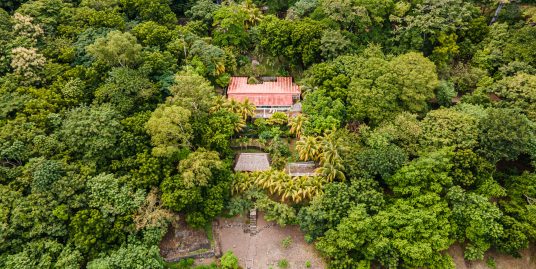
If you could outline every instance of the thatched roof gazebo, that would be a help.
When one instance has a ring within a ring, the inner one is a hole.
[[[234,167],[234,171],[250,172],[271,170],[270,169],[269,157],[267,153],[241,153],[238,158]]]

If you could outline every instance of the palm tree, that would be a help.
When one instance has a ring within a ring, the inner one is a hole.
[[[307,195],[308,181],[308,177],[305,177],[301,176],[299,177],[295,177],[291,180],[296,183],[296,188],[293,194],[292,198],[295,203],[299,203],[307,198],[308,194]]]
[[[217,63],[213,63],[215,64],[215,68],[214,75],[217,75],[215,76],[225,73],[225,63],[223,62],[215,62]]]
[[[303,125],[306,120],[306,118],[304,115],[300,114],[290,119],[288,125],[289,123],[290,129],[290,133],[295,135],[298,138],[300,138],[302,131]]]
[[[321,167],[317,169],[317,173],[323,176],[330,182],[336,179],[345,180],[345,176],[343,172],[344,168],[342,163],[342,159],[339,153],[342,149],[339,142],[336,139],[334,131],[326,134],[320,139],[320,146],[322,150],[320,157],[320,163]]]
[[[234,123],[234,131],[237,133],[244,129],[246,125],[245,121],[244,120],[240,118],[239,120]]]
[[[344,174],[343,171],[344,168],[342,164],[342,160],[338,159],[335,159],[333,163],[324,162],[321,167],[317,168],[316,172],[322,176],[325,177],[328,182],[332,182],[336,179],[341,179],[339,180],[344,181],[346,179]]]
[[[282,187],[278,193],[281,197],[281,202],[284,202],[288,200],[294,200],[294,198],[296,190],[296,186],[295,182],[291,179],[283,184],[282,183]]]
[[[298,152],[300,159],[305,161],[310,160],[312,160],[317,161],[319,157],[320,153],[320,151],[319,142],[317,138],[313,136],[309,136],[305,137],[302,137],[296,144],[296,149]]]
[[[241,108],[241,103],[238,101],[234,99],[230,99],[229,101],[225,103],[225,108],[226,106],[227,110],[238,115],[242,115],[240,113]]]
[[[322,163],[328,163],[332,164],[334,163],[336,159],[340,159],[338,146],[334,140],[325,137],[321,139],[320,146],[322,150],[322,152],[320,156],[320,159]]]
[[[311,176],[313,177],[307,177],[307,185],[304,189],[303,194],[305,199],[309,199],[310,200],[314,197],[321,194],[323,186],[326,182],[323,177],[315,176]]]
[[[246,0],[241,3],[242,8],[244,9],[247,14],[247,19],[245,23],[246,30],[253,26],[255,25],[260,21],[262,17],[262,13],[261,12],[253,2],[252,0]]]
[[[246,98],[241,104],[239,108],[239,113],[237,114],[240,114],[244,120],[248,120],[246,119],[251,116],[252,118],[255,114],[256,106]]]
[[[321,151],[320,160],[321,163],[327,163],[334,164],[336,161],[341,159],[340,154],[344,149],[339,140],[335,136],[335,132],[328,132],[324,136],[320,138],[320,147]]]
[[[245,173],[236,173],[235,176],[232,189],[232,193],[234,194],[241,193],[247,190],[252,186],[254,182],[254,178],[249,175]]]
[[[274,170],[274,172],[272,175],[274,183],[274,187],[271,191],[272,194],[276,194],[281,195],[285,192],[284,191],[288,186],[289,182],[291,181],[290,178],[285,172],[277,170]]]
[[[225,97],[221,95],[217,95],[212,101],[212,105],[209,111],[210,113],[214,113],[220,110],[225,108],[226,106],[227,101]]]
[[[255,183],[260,187],[264,189],[272,190],[274,187],[274,183],[272,175],[272,170],[267,171],[261,172],[260,173],[256,175]]]

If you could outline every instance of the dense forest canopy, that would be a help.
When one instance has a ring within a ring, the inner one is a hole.
[[[313,243],[332,268],[454,268],[454,263],[445,250],[459,242],[467,260],[481,260],[489,249],[517,257],[536,239],[536,4],[533,0],[238,0],[5,0],[0,2],[0,268],[165,268],[157,245],[179,214],[191,227],[204,228],[217,216],[231,216],[256,207],[280,225],[299,224],[308,242]],[[225,99],[224,91],[232,76],[247,76],[253,82],[262,76],[293,76],[301,88],[303,113],[294,117],[275,112],[269,119],[254,119],[254,104]],[[271,157],[272,170],[247,174],[232,172],[236,144],[247,144],[255,139]],[[316,177],[292,177],[282,171],[287,162],[299,160],[317,163]]]

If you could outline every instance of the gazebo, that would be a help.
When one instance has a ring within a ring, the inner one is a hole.
[[[234,167],[234,171],[248,172],[263,171],[270,170],[269,158],[267,153],[240,153]]]
[[[288,163],[285,169],[288,175],[293,176],[315,176],[316,174],[316,166],[314,162],[295,162],[293,163]]]

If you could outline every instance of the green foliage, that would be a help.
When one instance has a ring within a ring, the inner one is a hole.
[[[529,173],[525,173],[519,176],[510,177],[507,182],[506,186],[508,198],[500,201],[499,206],[505,215],[501,220],[504,230],[503,236],[496,242],[500,250],[515,256],[519,257],[519,250],[527,247],[528,241],[533,241],[536,236],[534,232],[534,227],[536,227],[536,208],[532,199],[536,196],[536,187],[534,174]]]
[[[258,209],[265,212],[265,219],[268,221],[275,221],[279,226],[284,226],[292,224],[296,224],[296,213],[295,209],[285,204],[276,202],[272,200],[267,197],[263,197],[255,202]]]
[[[494,258],[492,257],[491,257],[486,260],[486,264],[489,268],[494,269],[496,268],[496,263]]]
[[[446,109],[442,109],[434,110],[428,113],[422,122],[422,128],[423,134],[422,139],[422,145],[434,149],[440,149],[444,147],[449,147],[466,148],[470,149],[475,147],[478,143],[479,132],[478,127],[478,120],[473,116],[463,112],[452,109]]]
[[[179,214],[193,227],[204,228],[226,208],[230,216],[255,208],[264,212],[267,220],[283,225],[299,224],[308,242],[314,241],[332,268],[453,268],[444,251],[457,240],[465,249],[466,260],[479,260],[488,249],[519,257],[521,250],[536,242],[536,189],[533,171],[536,164],[535,112],[536,36],[534,9],[528,1],[456,0],[393,1],[389,0],[208,1],[130,0],[9,0],[0,2],[0,268],[164,268],[157,248],[170,222]],[[302,114],[274,113],[270,119],[253,119],[256,102],[226,101],[225,93],[232,76],[291,76],[300,85]],[[234,154],[230,141],[237,140],[243,145],[257,137],[271,157],[272,170],[248,174],[231,173]],[[291,177],[283,170],[289,160],[297,159],[314,161],[316,176]],[[237,268],[237,258],[226,253],[220,267]],[[496,10],[500,11],[495,22],[489,23]],[[218,268],[215,263],[201,268]]]
[[[484,47],[476,52],[473,61],[480,67],[486,70],[491,74],[495,73],[500,67],[508,64],[509,62],[516,61],[524,62],[530,64],[533,68],[536,63],[536,58],[534,46],[534,27],[525,26],[515,31],[509,31],[514,26],[509,26],[505,23],[496,23],[490,26],[490,32],[482,43]]]
[[[401,149],[394,145],[388,145],[386,146],[380,146],[373,148],[363,149],[356,153],[355,158],[355,165],[353,162],[354,167],[364,172],[368,175],[374,177],[380,176],[382,178],[387,178],[394,174],[407,160],[408,158],[407,154]]]
[[[126,11],[127,16],[132,19],[137,19],[146,21],[151,20],[163,24],[167,24],[172,25],[176,24],[177,20],[176,16],[171,9],[169,1],[164,0],[118,0]]]
[[[68,152],[71,152],[74,156],[81,157],[90,160],[100,160],[108,158],[114,155],[114,151],[119,137],[121,135],[122,127],[117,113],[112,106],[107,105],[87,107],[82,106],[69,111],[62,123],[61,129],[58,134],[60,138],[68,148]]]
[[[277,264],[278,268],[280,268],[284,269],[289,267],[289,263],[288,260],[284,259],[282,259],[278,261]]]
[[[323,27],[321,23],[316,21],[306,19],[291,22],[286,20],[281,20],[272,16],[268,16],[260,22],[258,29],[258,35],[260,38],[260,46],[272,56],[284,56],[292,62],[296,64],[307,65],[317,61],[316,56],[321,52],[320,46]]]
[[[479,139],[482,153],[489,159],[495,162],[502,159],[507,160],[514,160],[521,154],[525,153],[532,154],[532,144],[534,140],[534,124],[524,115],[510,109],[489,109],[486,116],[480,121],[480,128],[481,134]]]
[[[156,86],[142,73],[128,68],[114,68],[109,74],[109,76],[104,84],[97,88],[94,94],[96,103],[109,103],[113,105],[119,113],[124,114],[135,111],[140,111],[151,107],[146,105],[152,100],[155,100],[158,95]]]
[[[251,17],[250,11],[241,5],[231,4],[215,10],[213,17],[215,29],[214,40],[218,45],[227,46],[236,46],[243,49],[247,47],[249,39],[249,34],[247,31],[251,23],[255,23],[259,19],[257,14]],[[253,12],[260,12],[254,7],[252,13]]]
[[[453,83],[448,82],[444,81],[440,81],[439,85],[436,90],[436,96],[438,103],[442,106],[448,107],[452,105],[453,98],[457,96],[457,93],[454,87]]]
[[[345,114],[344,104],[338,99],[334,100],[325,94],[325,92],[321,90],[317,90],[307,95],[303,102],[303,112],[309,115],[308,119],[304,122],[304,134],[308,135],[311,134],[321,134],[328,130],[337,129],[343,122]]]
[[[478,13],[477,8],[470,2],[459,0],[426,0],[417,4],[415,9],[403,18],[404,24],[400,32],[400,38],[410,46],[408,47],[422,50],[431,51],[430,43],[438,42],[443,44],[440,40],[441,36],[446,37],[445,35],[451,34],[457,31],[468,29],[471,21],[475,18]],[[440,53],[448,53],[449,49],[441,48],[439,49],[444,51]],[[454,50],[450,49],[451,53]]]
[[[154,145],[153,154],[158,157],[168,157],[179,152],[180,147],[188,146],[192,135],[192,128],[189,122],[191,114],[190,111],[182,107],[174,105],[160,105],[152,114],[145,126],[147,130],[147,132],[151,137],[152,144]]]
[[[89,254],[92,258],[101,251],[105,250],[114,245],[118,245],[125,242],[126,238],[126,232],[131,228],[127,224],[128,217],[119,217],[114,220],[106,219],[98,209],[86,209],[77,212],[72,218],[69,226],[70,240],[80,252],[86,255]]]
[[[289,237],[285,237],[282,241],[281,244],[283,248],[288,249],[292,244],[292,238],[291,236],[287,236]]]
[[[220,48],[216,46],[209,44],[202,40],[195,40],[190,47],[189,56],[192,60],[190,62],[198,74],[212,76],[214,77],[223,74],[226,70],[227,59],[226,58],[226,52]],[[228,69],[232,69],[232,67]]]
[[[238,263],[238,258],[234,255],[232,251],[228,251],[221,257],[220,262],[222,269],[237,269],[239,268]]]
[[[386,181],[391,187],[395,194],[408,197],[416,197],[429,192],[439,194],[444,193],[446,189],[452,186],[453,180],[449,173],[452,168],[452,164],[449,160],[452,153],[445,149],[431,153],[414,160],[404,166],[395,174],[391,177],[386,179]]]
[[[221,110],[217,112],[210,115],[207,122],[200,127],[202,131],[200,134],[201,136],[202,144],[208,148],[215,150],[223,154],[227,154],[230,150],[230,138],[234,135],[236,126],[241,124],[242,122],[240,117],[234,113],[230,112],[226,110]]]
[[[437,251],[446,250],[451,243],[449,236],[451,229],[448,219],[450,212],[446,204],[435,199],[435,203],[428,205],[412,205],[408,201],[397,199],[392,205],[370,217],[362,206],[353,207],[349,212],[348,217],[344,218],[339,225],[325,233],[319,240],[316,246],[323,254],[331,257],[330,264],[336,267],[343,267],[347,266],[356,267],[364,260],[377,260],[384,266],[390,266],[395,267],[399,265],[410,267],[428,267],[455,268],[450,256],[444,256]]]
[[[212,21],[214,12],[219,9],[219,6],[212,1],[210,0],[199,0],[201,1],[196,1],[195,3],[185,14],[193,19],[200,20],[202,20],[209,23]]]
[[[321,46],[322,55],[324,59],[333,59],[339,56],[347,53],[351,43],[340,31],[325,30],[323,34],[320,42]]]
[[[534,101],[536,97],[536,75],[530,75],[523,73],[519,73],[512,77],[506,77],[503,79],[492,85],[489,91],[497,95],[501,100],[495,104],[499,107],[504,107],[521,110],[532,121],[536,120],[536,113],[535,115],[536,108],[534,104]]]
[[[447,196],[452,209],[452,223],[455,228],[454,233],[456,238],[460,241],[467,241],[464,254],[465,258],[469,260],[482,260],[486,251],[490,248],[493,242],[502,236],[503,229],[501,224],[499,223],[502,213],[495,205],[490,203],[485,197],[476,194],[466,193],[459,187],[456,186],[450,189]]]
[[[133,244],[128,244],[123,246],[105,257],[96,259],[90,262],[87,267],[89,269],[100,269],[115,268],[119,269],[134,268],[139,268],[160,269],[164,268],[164,262],[160,256],[158,247],[156,246],[148,247],[143,245]]]
[[[393,117],[396,113],[404,111],[415,113],[420,113],[425,112],[428,108],[427,102],[434,97],[434,91],[438,83],[435,67],[433,63],[418,53],[410,53],[401,55],[388,62],[382,59],[374,58],[369,58],[366,62],[367,69],[374,67],[378,69],[370,73],[366,72],[361,76],[353,80],[349,87],[350,91],[348,96],[349,110],[349,119],[368,122],[374,125],[379,123],[383,120]]]
[[[131,67],[135,66],[140,62],[142,46],[138,44],[136,39],[131,33],[122,33],[119,31],[111,31],[104,37],[97,38],[94,43],[90,45],[86,48],[87,52],[98,60],[110,66]]]
[[[14,255],[8,255],[3,262],[6,268],[20,268],[43,267],[57,267],[73,269],[78,268],[82,261],[81,254],[77,251],[70,248],[63,248],[62,244],[52,240],[36,240],[25,245],[23,251],[20,252]]]
[[[229,191],[230,172],[226,166],[219,158],[218,153],[200,148],[196,151],[189,154],[186,159],[182,160],[179,164],[178,168],[179,174],[177,175],[165,178],[161,185],[162,193],[162,201],[165,206],[177,212],[187,212],[187,222],[194,227],[202,227],[218,214],[220,213],[224,206],[224,202],[228,195]]]
[[[450,171],[450,175],[453,179],[455,184],[465,188],[473,188],[476,186],[482,185],[485,181],[490,179],[494,170],[493,165],[472,151],[467,149],[463,149],[454,152],[451,160],[453,164],[452,170]]]
[[[301,228],[306,234],[306,238],[312,240],[323,235],[327,230],[335,228],[339,223],[348,213],[351,208],[359,204],[365,207],[371,213],[376,212],[382,208],[384,204],[383,194],[378,190],[378,186],[375,181],[368,179],[355,179],[350,186],[343,183],[331,183],[325,185],[323,194],[314,198],[308,207],[304,207],[299,211],[298,218],[298,222]]]
[[[87,181],[88,197],[88,205],[93,208],[98,208],[102,212],[104,217],[108,217],[112,215],[128,215],[135,211],[141,204],[145,198],[145,193],[139,188],[136,192],[128,186],[121,186],[118,179],[117,179],[111,174],[101,174],[92,178]]]
[[[169,89],[171,96],[167,98],[169,103],[186,108],[195,116],[199,116],[208,113],[215,95],[214,88],[205,78],[189,70],[178,73],[175,77],[174,83]]]
[[[51,160],[47,160],[42,157],[37,159],[31,159],[28,165],[31,166],[30,170],[32,174],[32,185],[31,183],[32,192],[41,192],[49,190],[52,184],[61,179],[64,174],[64,170],[63,166],[60,162]]]
[[[160,25],[152,21],[148,21],[140,24],[133,28],[133,33],[138,40],[140,40],[141,44],[147,46],[156,46],[156,47],[160,46],[164,47],[167,43],[171,41],[172,36],[172,32],[168,30],[165,26]]]

